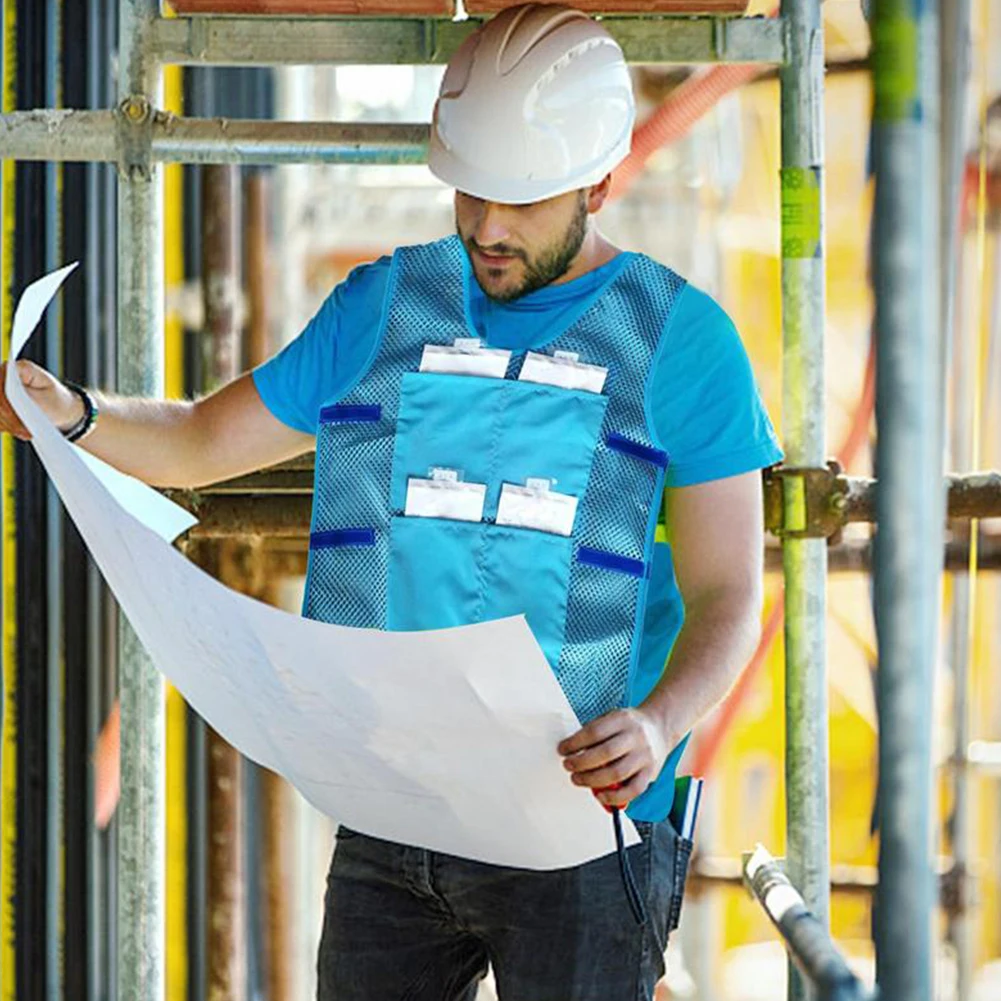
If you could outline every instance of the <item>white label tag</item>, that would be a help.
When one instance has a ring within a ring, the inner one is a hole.
[[[545,493],[549,492],[554,482],[544,478],[527,478],[525,482],[525,487],[529,490],[538,493]]]
[[[549,490],[541,491],[528,486],[523,487],[505,483],[502,488],[495,524],[533,529],[563,536],[571,536],[579,498]]]
[[[405,516],[430,517],[473,522],[481,521],[485,502],[486,486],[482,484],[468,483],[447,479],[429,479],[409,478],[407,488]]]
[[[419,371],[446,374],[472,375],[503,379],[506,375],[511,354],[510,350],[479,348],[479,341],[472,339],[465,340],[459,339],[454,346],[438,345],[425,345]]]
[[[576,358],[561,353],[551,356],[530,352],[526,356],[518,380],[558,386],[564,388],[581,390],[598,394],[602,393],[607,375],[607,368],[579,362]]]

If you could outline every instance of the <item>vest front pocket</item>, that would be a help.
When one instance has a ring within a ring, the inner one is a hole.
[[[529,479],[548,479],[554,491],[580,498],[585,495],[608,398],[588,392],[519,381],[432,373],[408,373],[402,379],[389,503],[394,513],[404,510],[408,482],[413,478],[425,478],[434,467],[455,470],[463,480],[487,485],[483,519],[494,521],[503,483],[522,485]]]
[[[550,665],[556,666],[563,645],[572,539],[539,531],[490,524],[450,521],[446,519],[394,517],[391,524],[388,588],[387,627],[392,630],[409,631],[445,628],[524,614]]]

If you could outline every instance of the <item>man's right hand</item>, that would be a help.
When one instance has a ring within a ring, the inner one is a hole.
[[[79,396],[43,368],[28,360],[18,360],[16,364],[19,377],[28,394],[58,429],[67,429],[77,423],[84,415],[84,405]],[[31,435],[13,410],[4,390],[8,362],[0,365],[0,431],[9,433],[22,440],[30,440]]]

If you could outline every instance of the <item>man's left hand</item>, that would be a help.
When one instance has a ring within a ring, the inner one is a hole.
[[[653,715],[642,707],[612,711],[590,722],[575,734],[560,743],[557,748],[574,784],[591,789],[602,804],[608,807],[624,807],[641,794],[659,774],[670,751],[665,733]]]

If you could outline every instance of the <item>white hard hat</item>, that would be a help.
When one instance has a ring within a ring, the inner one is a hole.
[[[635,111],[630,76],[620,47],[604,28],[583,13],[564,6],[528,4],[503,11],[468,38],[452,58],[443,77],[430,131],[429,168],[438,178],[462,192],[498,203],[525,204],[596,184],[629,153]]]

